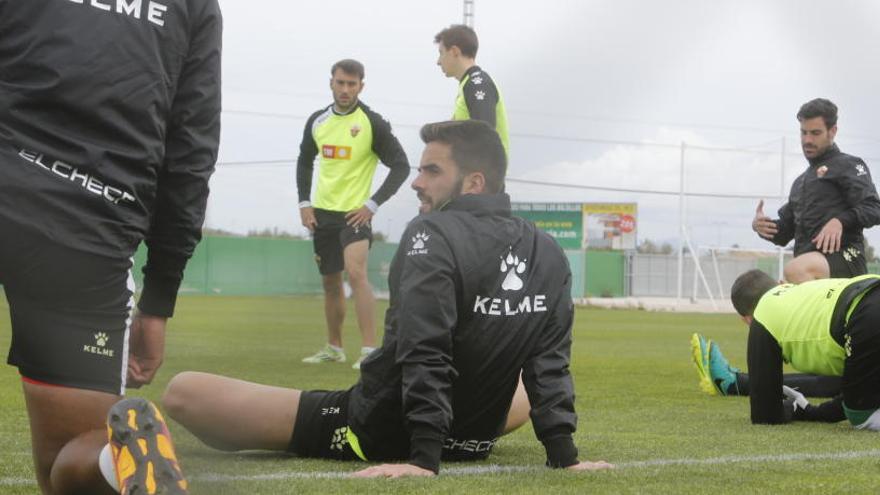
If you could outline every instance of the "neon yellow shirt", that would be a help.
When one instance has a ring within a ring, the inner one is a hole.
[[[865,275],[850,279],[824,279],[798,285],[787,284],[776,287],[767,292],[760,300],[754,312],[754,318],[767,329],[780,346],[783,360],[802,372],[828,376],[842,376],[845,351],[831,336],[832,317],[839,299],[845,288],[868,279],[880,279],[878,275]],[[845,317],[847,321],[863,295],[863,290],[846,309]]]
[[[409,174],[408,160],[397,138],[392,134],[390,124],[365,104],[358,102],[357,106],[347,114],[337,114],[332,105],[313,114],[306,123],[297,164],[297,182],[300,201],[310,201],[312,173],[316,156],[320,155],[315,196],[311,202],[313,207],[331,211],[346,212],[361,208],[369,198],[379,206],[396,192]],[[370,198],[370,189],[379,159],[391,170],[379,190]]]

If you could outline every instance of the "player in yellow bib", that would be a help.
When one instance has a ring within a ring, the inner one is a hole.
[[[445,76],[459,80],[459,87],[455,102],[453,120],[482,120],[491,125],[499,135],[506,152],[510,156],[509,148],[508,125],[506,111],[502,96],[496,84],[489,74],[476,64],[475,60],[479,45],[477,36],[473,29],[464,25],[453,25],[436,34],[434,41],[438,45],[439,55],[437,62]]]
[[[854,428],[880,431],[880,327],[876,324],[880,316],[880,275],[866,275],[850,279],[824,279],[801,283],[779,285],[770,277],[757,269],[739,276],[731,289],[731,298],[735,308],[749,326],[748,352],[747,356],[750,379],[751,418],[753,423],[777,424],[795,420],[833,422],[849,419]],[[783,386],[782,363],[787,363],[799,371],[824,376],[841,376],[841,395],[818,406],[811,405],[801,393]]]
[[[374,297],[367,276],[367,256],[372,239],[371,220],[378,208],[396,192],[409,175],[409,163],[400,143],[392,133],[390,124],[357,98],[364,87],[364,67],[359,61],[347,59],[332,65],[330,85],[334,100],[333,104],[312,114],[306,122],[297,163],[297,183],[301,221],[313,234],[315,258],[322,277],[325,299],[325,314],[328,330],[328,344],[317,353],[304,359],[306,363],[344,362],[346,358],[342,348],[342,325],[345,315],[345,302],[342,271],[346,271],[352,291],[362,340],[361,356],[352,366],[358,370],[363,358],[375,348]],[[390,169],[381,187],[371,196],[369,192],[379,160]],[[312,193],[312,178],[316,156],[319,164],[314,197]]]

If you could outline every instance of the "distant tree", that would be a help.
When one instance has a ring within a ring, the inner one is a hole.
[[[232,232],[221,229],[209,228],[203,228],[202,231],[203,236],[223,236],[232,237],[239,236],[241,235]]]
[[[373,234],[373,241],[376,242],[386,242],[388,241],[388,237],[384,232],[380,231],[373,231],[372,236]]]
[[[646,239],[637,246],[637,252],[644,254],[670,254],[674,252],[673,248],[667,241],[660,245],[649,239]]]
[[[865,239],[865,258],[867,262],[876,262],[880,261],[880,257],[877,256],[874,247],[869,244],[867,239]]]
[[[283,230],[279,230],[277,226],[272,228],[254,229],[249,230],[247,234],[248,237],[276,238],[291,239],[304,239],[303,235],[294,234]]]

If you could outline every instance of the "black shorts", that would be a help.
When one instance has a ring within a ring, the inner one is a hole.
[[[855,246],[848,246],[834,253],[824,255],[829,265],[830,274],[830,278],[850,278],[862,275],[867,274],[867,268],[866,261],[863,250]]]
[[[876,286],[863,297],[850,317],[846,328],[845,341],[846,355],[842,379],[842,391],[846,407],[857,410],[868,410],[880,408],[880,292]]]
[[[294,432],[287,451],[303,457],[308,457],[341,460],[353,460],[362,459],[350,445],[351,434],[348,430],[348,409],[350,390],[336,391],[302,391],[294,427]]]
[[[347,225],[345,217],[346,213],[324,210],[315,208],[314,211],[317,224],[314,231],[314,245],[315,259],[318,265],[319,271],[322,275],[330,275],[344,271],[344,259],[343,252],[345,247],[354,242],[367,239],[372,244],[372,236],[371,225],[365,225],[355,228]]]
[[[302,392],[292,437],[287,450],[299,456],[339,460],[351,460],[392,461],[405,459],[409,452],[406,445],[402,445],[399,438],[368,445],[357,439],[348,425],[348,408],[351,389],[340,391],[306,391]],[[458,440],[450,438],[444,442],[441,458],[445,461],[468,461],[483,460],[487,458],[497,440]],[[369,459],[365,456],[364,451],[369,452]],[[352,441],[357,442],[357,447],[352,445]],[[401,424],[401,432],[405,428]]]
[[[130,273],[131,259],[112,259],[66,248],[38,235],[0,221],[0,282],[4,287],[9,306],[12,326],[12,339],[7,363],[17,366],[22,377],[41,382],[123,395],[127,370],[128,332],[135,285]]]

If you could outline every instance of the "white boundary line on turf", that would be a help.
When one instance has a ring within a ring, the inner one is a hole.
[[[777,462],[812,460],[848,460],[875,457],[880,458],[880,449],[863,451],[830,453],[799,453],[775,455],[731,456],[700,459],[691,458],[673,459],[661,459],[641,461],[632,461],[616,463],[617,469],[633,469],[672,466],[691,466],[770,461]],[[189,481],[211,483],[238,481],[272,481],[294,479],[337,479],[348,478],[354,471],[326,471],[322,472],[302,471],[293,471],[253,475],[234,475],[215,473],[208,473],[189,476]],[[455,466],[443,469],[442,476],[456,476],[532,472],[546,470],[543,466],[536,465],[524,466],[507,466],[492,464],[465,467]],[[0,486],[35,485],[35,480],[16,477],[0,478]]]

